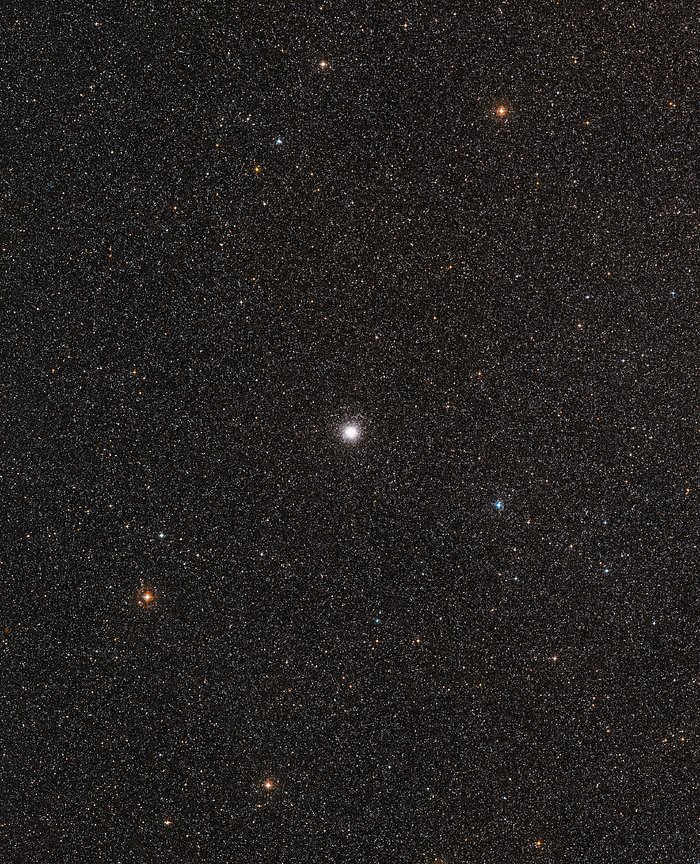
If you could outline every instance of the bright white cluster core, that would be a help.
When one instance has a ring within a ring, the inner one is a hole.
[[[360,429],[358,425],[353,423],[349,423],[342,427],[342,436],[345,441],[349,442],[353,442],[357,440],[360,436]]]

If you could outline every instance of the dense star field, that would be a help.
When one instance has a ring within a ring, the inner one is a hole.
[[[696,864],[700,859],[700,643],[698,565],[698,90],[700,39],[696,9],[675,3],[473,2],[129,2],[4,5],[0,30],[3,120],[1,281],[0,736],[0,851],[3,864],[317,864]]]

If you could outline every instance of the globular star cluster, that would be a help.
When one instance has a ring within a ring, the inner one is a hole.
[[[232,862],[462,864],[657,864],[700,860],[697,430],[698,352],[697,16],[681,3],[477,3],[128,3],[110,7],[100,2],[7,7],[3,19],[2,308],[3,334],[0,589],[2,693],[0,851],[7,864]]]
[[[361,435],[361,429],[357,423],[352,422],[343,425],[341,432],[343,438],[346,442],[351,443],[357,441]]]

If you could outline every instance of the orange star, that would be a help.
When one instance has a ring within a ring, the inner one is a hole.
[[[145,586],[137,592],[137,604],[142,608],[149,608],[156,602],[156,595],[154,590]]]
[[[511,107],[506,101],[502,101],[493,104],[490,110],[490,116],[495,120],[504,123],[509,119],[511,112]]]

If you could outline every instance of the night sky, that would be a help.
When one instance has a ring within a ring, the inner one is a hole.
[[[0,302],[0,856],[5,864],[534,864],[696,864],[700,859],[700,650],[697,479],[700,30],[693,4],[549,2],[150,2],[5,4],[0,15],[2,118]]]

